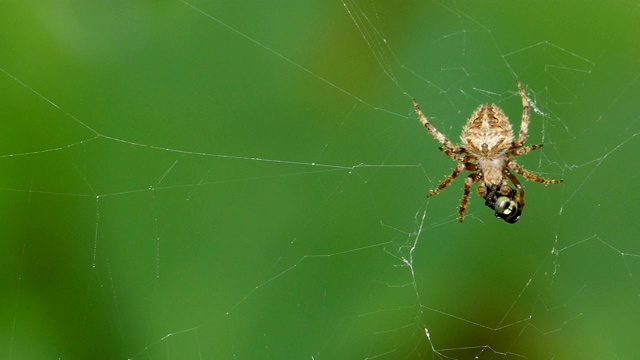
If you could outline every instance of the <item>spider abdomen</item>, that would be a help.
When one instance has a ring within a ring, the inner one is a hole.
[[[513,141],[513,132],[512,127],[503,111],[498,106],[491,104],[484,104],[476,109],[464,127],[461,138],[465,148],[475,155],[480,156],[491,157],[508,149],[511,145]]]

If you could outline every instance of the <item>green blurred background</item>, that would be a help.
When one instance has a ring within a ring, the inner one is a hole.
[[[0,6],[0,86],[3,90],[0,153],[1,264],[0,357],[8,359],[522,359],[632,359],[640,351],[640,257],[637,159],[640,152],[640,37],[638,4],[623,1],[355,2],[174,2],[3,2]],[[455,165],[437,150],[438,143],[422,128],[410,103],[415,97],[435,125],[455,142],[468,115],[482,102],[499,103],[517,128],[522,110],[514,80],[521,80],[534,106],[528,143],[545,143],[545,147],[518,160],[524,167],[565,183],[547,187],[526,181],[527,207],[517,225],[498,221],[474,194],[463,225],[456,220],[462,180],[428,201],[425,196]]]

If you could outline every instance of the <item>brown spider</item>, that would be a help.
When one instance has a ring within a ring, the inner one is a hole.
[[[439,147],[440,151],[459,163],[450,175],[428,194],[429,197],[437,194],[451,184],[454,179],[464,170],[472,172],[465,180],[463,195],[460,204],[458,220],[462,223],[469,198],[471,184],[478,182],[477,194],[485,199],[485,204],[495,210],[495,215],[510,223],[516,223],[525,205],[523,187],[511,170],[529,180],[543,184],[557,184],[563,181],[546,179],[521,167],[513,158],[541,148],[542,144],[524,146],[528,133],[529,117],[529,102],[519,81],[516,82],[522,101],[523,109],[519,135],[514,141],[512,126],[504,113],[498,106],[491,104],[483,104],[474,111],[464,127],[461,135],[462,145],[455,145],[429,122],[422,112],[416,100],[413,101],[415,109],[423,125],[444,147]],[[516,188],[512,189],[508,183],[507,177]]]

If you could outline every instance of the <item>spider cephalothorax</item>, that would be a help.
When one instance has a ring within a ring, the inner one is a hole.
[[[511,171],[514,171],[529,180],[544,184],[555,184],[563,181],[546,179],[521,167],[513,158],[540,148],[542,144],[524,146],[528,134],[529,114],[529,102],[520,83],[516,82],[522,101],[523,111],[518,139],[514,139],[512,126],[503,111],[497,105],[487,104],[479,106],[473,113],[464,127],[461,135],[462,145],[455,145],[432,125],[426,118],[414,99],[414,107],[423,125],[444,147],[438,148],[445,154],[459,163],[451,174],[427,195],[434,196],[445,188],[463,171],[473,172],[465,179],[464,190],[460,205],[458,218],[462,223],[468,200],[471,184],[478,182],[477,194],[485,199],[485,204],[494,210],[496,216],[510,223],[515,223],[519,218],[525,205],[523,188],[519,181]],[[507,179],[514,185],[515,189],[511,188]]]

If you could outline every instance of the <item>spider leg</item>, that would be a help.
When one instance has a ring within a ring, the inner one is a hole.
[[[509,169],[505,169],[504,171],[504,175],[508,177],[514,185],[516,188],[516,194],[514,200],[517,204],[519,210],[520,210],[521,213],[525,205],[524,196],[524,190],[521,184],[515,175],[513,175]]]
[[[472,161],[477,159],[473,156],[469,155],[464,156],[460,154],[457,154],[444,147],[439,147],[438,149],[446,155],[452,159],[458,162],[464,163]],[[460,147],[461,151],[462,152],[466,152],[464,148]]]
[[[547,185],[560,183],[564,180],[559,180],[547,179],[525,169],[521,166],[516,162],[516,161],[512,160],[507,163],[508,168],[512,169],[517,173],[529,180],[543,184]]]
[[[464,190],[463,195],[461,199],[458,218],[459,222],[463,222],[464,216],[465,211],[468,204],[470,192],[470,188],[472,184],[481,180],[482,176],[477,173],[472,173],[466,177],[464,186]]]
[[[471,163],[459,163],[454,169],[451,175],[447,176],[435,189],[431,190],[427,196],[428,197],[434,196],[451,184],[458,176],[461,172],[465,170],[472,171],[476,171],[476,166]]]
[[[535,145],[530,145],[525,147],[515,148],[510,149],[507,153],[508,158],[509,157],[514,157],[523,155],[537,149],[541,148],[544,144],[539,144]]]
[[[443,134],[440,132],[431,124],[429,122],[421,110],[416,100],[414,98],[413,102],[415,110],[425,128],[443,145],[450,151],[454,153],[461,153],[461,148],[452,144],[450,140]]]
[[[520,82],[516,81],[517,86],[522,100],[523,109],[519,135],[518,139],[514,141],[513,145],[517,148],[521,147],[525,143],[527,136],[528,132],[529,118],[530,118],[529,111],[530,105],[523,88]]]

